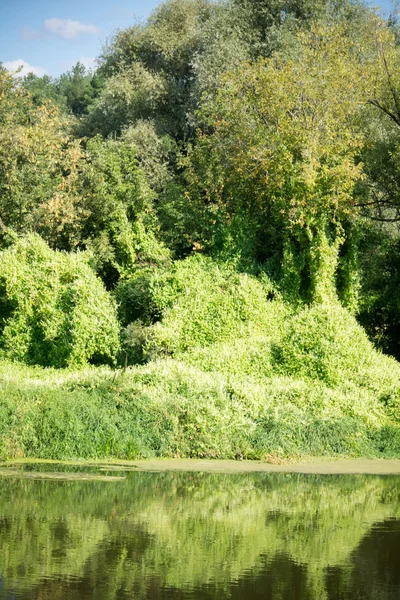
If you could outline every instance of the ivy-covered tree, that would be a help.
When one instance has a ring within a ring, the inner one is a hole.
[[[46,366],[59,367],[83,365],[89,361],[113,362],[119,347],[119,327],[116,314],[116,308],[101,282],[95,275],[88,263],[89,257],[82,254],[55,252],[37,235],[29,235],[15,241],[13,245],[0,253],[0,354],[14,360]]]
[[[234,225],[247,222],[256,238],[255,243],[260,254],[271,258],[272,245],[264,250],[261,246],[265,241],[264,231],[273,229],[282,269],[282,288],[293,297],[320,300],[335,296],[335,280],[340,250],[345,238],[345,224],[355,217],[354,186],[362,177],[362,166],[358,158],[363,142],[362,132],[358,125],[358,116],[364,104],[363,79],[368,71],[368,63],[360,64],[357,60],[357,50],[344,25],[326,27],[314,24],[309,31],[301,31],[296,38],[296,57],[289,57],[284,53],[276,53],[271,58],[243,64],[225,76],[224,85],[215,96],[205,101],[200,115],[209,132],[201,135],[190,159],[187,174],[191,197],[202,196],[212,222],[218,219],[235,234]]]
[[[98,136],[87,142],[85,157],[81,162],[79,178],[76,183],[76,196],[81,217],[77,221],[81,246],[93,248],[98,270],[109,285],[116,281],[120,276],[126,276],[141,264],[168,260],[169,252],[156,238],[158,223],[153,206],[154,194],[146,179],[145,173],[138,165],[135,145],[127,141],[103,140]]]

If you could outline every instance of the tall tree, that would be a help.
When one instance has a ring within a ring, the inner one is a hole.
[[[226,224],[249,217],[252,227],[263,240],[263,229],[273,228],[275,234],[281,235],[280,248],[285,290],[291,289],[293,296],[320,300],[335,296],[335,279],[339,255],[345,236],[345,223],[354,217],[354,187],[362,176],[362,167],[358,158],[364,140],[357,120],[364,103],[363,77],[368,73],[368,65],[357,62],[357,50],[344,25],[328,26],[315,25],[297,35],[297,57],[289,57],[279,52],[268,59],[261,58],[253,63],[246,63],[225,76],[224,85],[215,96],[205,102],[201,114],[209,132],[201,136],[192,156],[188,172],[191,195],[201,194],[210,208],[210,218],[215,219],[215,212],[221,211]]]
[[[13,79],[6,70],[0,69],[0,214],[5,225],[19,232],[35,231],[41,226],[43,213],[49,205],[67,202],[69,186],[76,176],[81,153],[79,141],[72,140],[68,133],[69,121],[61,115],[57,105],[48,100],[38,107],[18,80]]]

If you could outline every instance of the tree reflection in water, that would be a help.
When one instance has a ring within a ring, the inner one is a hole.
[[[15,598],[46,600],[95,598],[101,600],[132,598],[153,599],[265,600],[394,600],[400,597],[400,522],[399,477],[356,476],[326,476],[274,474],[222,475],[194,473],[130,473],[120,482],[0,479],[0,600]]]

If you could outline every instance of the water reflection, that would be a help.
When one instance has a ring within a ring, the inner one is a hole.
[[[71,481],[0,478],[0,599],[70,600],[92,598],[98,600],[137,599],[268,600],[392,600],[400,598],[400,505],[398,477],[354,476],[322,476],[275,474],[224,475],[193,473],[139,473],[130,473],[121,481]]]

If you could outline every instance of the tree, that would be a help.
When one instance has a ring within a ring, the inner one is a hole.
[[[377,20],[371,36],[371,44],[376,58],[373,63],[369,78],[370,84],[366,90],[366,96],[369,109],[365,111],[365,127],[369,140],[363,155],[367,177],[360,203],[364,209],[364,214],[373,220],[384,222],[393,222],[400,221],[400,191],[398,182],[400,173],[400,50],[398,43],[397,31],[389,21],[389,26]]]
[[[181,138],[187,135],[186,115],[194,76],[192,62],[195,55],[202,45],[201,27],[214,9],[214,4],[208,0],[169,0],[158,7],[145,25],[138,25],[119,31],[100,58],[100,73],[107,79],[104,91],[91,111],[87,120],[85,132],[92,134],[99,133],[106,135],[113,133],[120,134],[124,127],[134,124],[140,119],[154,119],[157,125],[158,133],[170,135],[175,138]]]
[[[78,62],[70,71],[61,75],[57,82],[57,90],[60,97],[65,98],[65,102],[68,108],[75,116],[79,117],[87,113],[89,108],[100,93],[103,86],[103,78],[96,71],[92,72],[86,69],[82,63]]]
[[[42,226],[45,213],[51,206],[69,203],[69,191],[77,172],[77,164],[82,156],[79,141],[71,139],[68,132],[70,123],[60,112],[57,106],[49,100],[38,107],[19,80],[14,80],[4,69],[0,69],[0,209],[1,217],[5,225],[21,233],[39,230]]]
[[[168,259],[168,251],[155,237],[158,226],[157,220],[153,207],[154,193],[147,182],[144,171],[138,165],[135,146],[127,141],[104,140],[98,136],[87,142],[85,156],[80,166],[80,172],[75,191],[79,210],[82,216],[78,220],[80,243],[83,247],[89,246],[95,250],[97,268],[109,286],[121,276],[126,276],[142,263],[163,261]]]
[[[29,73],[23,78],[22,82],[23,88],[29,92],[34,105],[39,106],[43,105],[49,100],[50,100],[59,106],[63,111],[67,111],[66,98],[60,95],[57,86],[57,80],[47,75],[40,77],[33,73]]]
[[[90,106],[100,94],[104,84],[103,78],[96,70],[93,72],[86,69],[84,65],[79,62],[70,70],[57,78],[52,78],[46,75],[39,77],[31,73],[25,76],[22,81],[24,87],[31,95],[34,104],[39,106],[50,100],[59,106],[61,110],[67,114],[71,114],[77,117],[81,117],[87,113]]]
[[[168,253],[154,237],[157,221],[152,206],[154,194],[147,182],[144,171],[139,167],[133,140],[119,141],[107,140],[97,137],[87,141],[72,138],[68,133],[70,123],[54,103],[48,101],[37,107],[30,94],[4,71],[0,71],[1,108],[0,155],[0,212],[3,225],[20,234],[32,232],[40,233],[54,249],[70,251],[90,247],[94,248],[97,267],[109,285],[122,274],[133,268],[136,262],[163,259]]]
[[[98,100],[90,110],[82,131],[86,134],[120,135],[124,128],[135,124],[137,120],[150,119],[155,123],[157,132],[186,142],[196,135],[196,112],[203,92],[217,89],[222,74],[244,60],[270,56],[272,52],[284,44],[291,46],[292,34],[302,26],[319,19],[330,21],[339,19],[358,20],[359,14],[369,12],[359,0],[270,0],[264,3],[257,0],[230,0],[226,2],[206,0],[167,0],[158,6],[146,23],[120,30],[104,49],[99,61],[99,72],[105,79],[105,87]]]
[[[216,96],[205,100],[200,116],[209,130],[202,135],[190,159],[187,175],[191,195],[201,194],[211,208],[210,217],[222,209],[222,219],[227,223],[248,219],[259,233],[272,225],[275,232],[282,232],[280,246],[283,286],[292,296],[320,300],[335,296],[335,280],[340,248],[343,244],[346,222],[354,218],[354,186],[362,177],[362,166],[358,159],[364,138],[356,122],[364,102],[362,81],[369,65],[357,62],[357,46],[347,33],[345,24],[326,26],[316,25],[297,34],[297,57],[289,57],[282,53],[242,65],[228,74]]]

